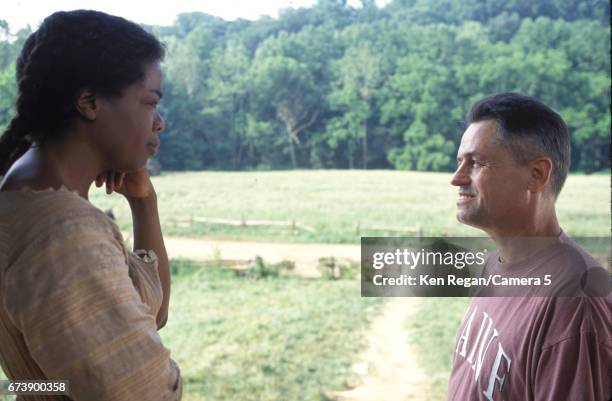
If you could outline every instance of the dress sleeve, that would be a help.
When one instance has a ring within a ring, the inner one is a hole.
[[[154,251],[137,250],[134,252],[128,251],[128,260],[129,276],[143,303],[149,307],[149,312],[153,317],[157,316],[163,300],[163,292],[158,271],[158,260]]]
[[[113,235],[111,225],[101,212],[89,210],[76,210],[41,229],[33,241],[29,243],[16,261],[5,273],[3,302],[9,317],[22,334],[31,356],[48,379],[69,381],[69,397],[75,401],[121,401],[130,400],[175,401],[181,399],[182,387],[179,368],[170,358],[170,352],[163,344],[158,334],[152,309],[159,308],[158,280],[152,272],[155,262],[148,262],[142,257],[127,264],[123,246]],[[141,285],[134,285],[132,277],[137,277]]]

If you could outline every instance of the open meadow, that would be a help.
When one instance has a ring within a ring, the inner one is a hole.
[[[401,232],[367,229],[376,226],[396,228],[420,226],[424,236],[479,236],[482,232],[457,223],[455,215],[456,188],[449,185],[451,173],[416,172],[381,170],[326,170],[300,171],[245,172],[204,172],[168,173],[152,178],[158,194],[160,214],[165,235],[198,237],[203,236],[219,236],[231,238],[285,242],[359,243],[360,236],[389,235],[402,236]],[[606,236],[610,234],[610,183],[608,175],[570,175],[557,203],[558,215],[562,226],[571,236]],[[128,206],[120,195],[108,196],[98,188],[91,196],[92,202],[102,209],[113,208],[123,231],[129,230],[131,219]],[[188,227],[177,224],[181,218],[198,217],[246,220],[247,228],[194,222]],[[248,227],[249,220],[292,221],[314,228],[314,232],[299,229],[292,231],[290,227]],[[360,227],[359,236],[356,229],[358,223]]]

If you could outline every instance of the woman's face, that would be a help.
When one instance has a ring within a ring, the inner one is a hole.
[[[145,66],[145,75],[144,79],[127,87],[121,97],[115,98],[98,97],[96,100],[99,107],[96,119],[96,140],[98,147],[102,152],[102,158],[106,165],[107,170],[126,172],[135,171],[145,166],[148,158],[156,154],[159,143],[158,133],[164,129],[164,122],[156,107],[162,96],[162,73],[159,63],[153,63]]]

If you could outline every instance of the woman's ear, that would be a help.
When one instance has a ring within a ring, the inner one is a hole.
[[[97,117],[98,112],[99,110],[95,93],[91,90],[85,89],[81,90],[78,96],[76,106],[79,113],[83,118],[89,121],[94,121]]]
[[[534,192],[539,192],[543,190],[549,183],[551,179],[553,165],[551,160],[545,157],[541,157],[530,162],[529,165],[530,170],[529,185],[529,189]]]

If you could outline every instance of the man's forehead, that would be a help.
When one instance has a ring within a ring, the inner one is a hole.
[[[470,125],[463,134],[458,151],[458,155],[475,155],[486,153],[489,151],[494,150],[494,140],[497,134],[497,125],[495,121],[490,120],[486,120],[470,124]]]

